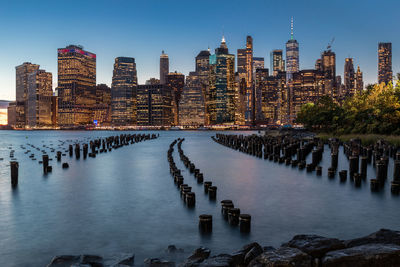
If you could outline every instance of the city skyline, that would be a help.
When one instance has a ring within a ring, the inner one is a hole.
[[[97,55],[97,84],[104,83],[111,86],[113,64],[116,56],[132,57],[136,59],[139,85],[152,77],[159,77],[159,56],[163,49],[170,57],[170,72],[177,71],[186,75],[194,68],[193,59],[200,51],[209,48],[213,51],[218,45],[223,33],[232,52],[243,47],[243,41],[248,34],[253,37],[254,57],[264,57],[267,63],[272,49],[282,49],[285,53],[285,44],[290,37],[290,18],[294,17],[294,30],[296,38],[300,45],[300,69],[311,69],[331,39],[336,37],[332,49],[336,54],[337,74],[343,76],[343,68],[346,57],[354,57],[354,66],[360,66],[364,73],[364,84],[377,82],[378,64],[377,48],[379,42],[391,42],[393,54],[393,77],[399,70],[397,47],[400,41],[394,33],[395,12],[376,5],[376,1],[363,1],[363,8],[359,7],[360,1],[354,1],[343,8],[344,1],[339,1],[330,8],[332,14],[339,10],[343,11],[340,16],[333,16],[333,22],[323,21],[324,15],[316,12],[327,6],[312,0],[304,6],[291,0],[289,6],[274,2],[251,1],[252,5],[241,6],[238,1],[228,2],[222,1],[213,5],[206,1],[202,6],[182,5],[181,0],[165,3],[156,1],[148,3],[139,2],[110,5],[101,1],[83,3],[78,11],[69,16],[71,7],[65,7],[38,19],[43,27],[22,27],[28,22],[24,15],[29,11],[36,11],[41,14],[41,7],[47,5],[49,10],[55,11],[60,5],[44,1],[43,3],[27,3],[19,7],[12,3],[7,3],[5,9],[0,12],[0,21],[5,27],[0,30],[7,39],[3,40],[3,47],[0,58],[0,99],[15,100],[15,66],[28,62],[41,65],[47,71],[53,73],[53,91],[57,84],[57,48],[64,47],[70,44],[80,44]],[[136,12],[135,16],[129,15],[125,9],[136,9],[143,10],[152,10],[152,16]],[[121,13],[109,15],[117,21],[103,22],[100,15],[106,16],[105,9],[111,14],[117,10]],[[228,10],[225,18],[215,16],[217,9],[224,7]],[[232,19],[240,12],[251,18],[240,22]],[[75,21],[67,21],[71,18],[78,18],[80,23],[91,20],[85,27],[79,27]],[[212,19],[197,21],[204,12]],[[169,17],[175,17],[179,14],[182,18],[168,22]],[[162,14],[163,7],[167,7],[168,14]],[[85,17],[85,11],[93,11]],[[307,6],[311,6],[312,11],[307,11]],[[55,20],[53,16],[59,16],[60,20]],[[314,12],[311,20],[309,13]],[[270,16],[262,15],[266,11]],[[152,21],[149,17],[157,17]],[[399,5],[393,1],[393,5]],[[354,16],[355,11],[359,12]]]

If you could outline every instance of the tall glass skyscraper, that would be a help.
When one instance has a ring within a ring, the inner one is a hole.
[[[291,37],[286,44],[286,69],[287,81],[288,81],[293,78],[293,73],[298,72],[299,70],[299,46],[298,41],[294,39],[293,30],[293,17],[291,20]]]
[[[58,92],[59,100],[58,104],[59,124],[71,126],[74,125],[85,125],[93,123],[92,110],[95,104],[96,70],[96,55],[83,49],[82,47],[74,45],[70,45],[65,48],[58,49]]]
[[[210,65],[209,88],[206,101],[207,113],[207,122],[210,124],[233,124],[235,120],[235,104],[234,100],[235,96],[235,77],[234,73],[235,69],[235,56],[229,53],[224,37],[223,36],[220,47],[215,49],[215,54],[210,56]]]
[[[136,124],[136,96],[137,76],[135,60],[134,58],[126,57],[117,57],[115,60],[112,80],[111,93],[111,113],[112,123],[115,125],[132,125]]]

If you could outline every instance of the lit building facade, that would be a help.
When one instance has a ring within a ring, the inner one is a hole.
[[[169,72],[169,59],[168,55],[163,52],[165,51],[162,51],[162,53],[160,57],[160,82],[161,84],[165,84],[166,80],[166,76]]]
[[[220,47],[215,49],[215,54],[211,55],[210,58],[209,86],[206,99],[207,123],[212,125],[219,124],[234,124],[235,120],[235,65],[235,57],[233,54],[229,54],[227,46],[224,37],[222,40]]]
[[[199,126],[205,124],[205,118],[204,91],[204,85],[202,80],[200,76],[197,72],[190,72],[186,79],[185,88],[184,86],[179,108],[179,121],[180,125],[187,126]]]
[[[93,110],[93,116],[95,123],[96,124],[100,126],[106,126],[111,124],[112,107],[111,104],[111,88],[105,84],[98,84],[96,87],[96,102],[95,106]]]
[[[379,43],[378,48],[378,84],[383,83],[388,84],[389,82],[393,82],[392,63],[392,44],[390,43]]]
[[[285,79],[289,80],[292,79],[293,73],[300,71],[299,70],[299,43],[294,39],[293,30],[293,19],[292,17],[291,24],[291,36],[290,40],[287,41],[286,46],[286,70],[287,78]]]
[[[181,99],[183,88],[185,84],[185,77],[182,73],[172,72],[166,75],[165,84],[170,88],[171,92],[172,102],[171,101],[172,107],[172,117],[171,121],[174,126],[179,125],[179,107]]]
[[[27,113],[26,114],[26,121],[28,127],[33,127],[53,126],[52,113],[52,98],[53,94],[52,87],[52,74],[43,70],[38,69],[32,72],[28,76],[28,88],[26,106]]]
[[[58,49],[58,95],[59,99],[58,116],[59,114],[58,123],[62,126],[72,126],[93,124],[92,110],[95,104],[96,70],[96,55],[90,52],[84,50],[79,46],[71,45],[64,48]]]
[[[265,67],[264,58],[262,57],[253,57],[253,73],[256,73],[257,69],[264,69]]]
[[[137,75],[135,59],[130,57],[117,57],[115,60],[112,80],[111,93],[111,120],[113,125],[132,125],[136,124],[136,97]]]
[[[283,59],[283,54],[282,50],[273,50],[270,55],[270,61],[271,59],[270,65],[270,69],[272,73],[273,76],[277,76],[279,72],[281,72],[285,71],[285,62]]]
[[[344,72],[344,93],[343,95],[347,96],[351,96],[355,94],[355,73],[354,69],[353,58],[347,58],[345,59]]]
[[[172,123],[172,106],[171,102],[172,100],[172,96],[170,88],[164,84],[157,84],[153,85],[137,85],[137,124],[141,126],[170,126]]]
[[[363,77],[363,72],[361,72],[360,68],[358,65],[357,70],[355,77],[355,88],[357,93],[361,93],[362,92],[364,88]]]
[[[29,63],[31,62],[26,62],[16,67],[16,96],[15,113],[16,119],[15,123],[15,127],[20,128],[24,128],[26,125],[27,103],[28,93],[28,78],[29,74],[38,70],[40,65]]]

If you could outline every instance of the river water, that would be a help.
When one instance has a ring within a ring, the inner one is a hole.
[[[231,252],[254,240],[263,245],[278,246],[296,234],[307,233],[349,239],[368,234],[381,228],[399,229],[400,213],[400,198],[391,194],[389,184],[379,193],[369,191],[369,182],[363,182],[361,188],[357,188],[349,181],[340,184],[339,178],[328,179],[326,173],[330,163],[329,149],[325,149],[322,165],[324,174],[320,177],[291,167],[250,156],[215,143],[210,137],[216,133],[211,131],[160,131],[158,139],[139,143],[101,154],[96,157],[77,160],[66,155],[61,162],[69,162],[69,169],[62,169],[61,164],[55,160],[49,162],[53,167],[53,172],[45,175],[38,161],[43,153],[27,146],[31,144],[45,150],[54,158],[55,154],[43,145],[57,149],[63,140],[64,151],[68,142],[83,141],[97,137],[105,137],[122,133],[118,132],[82,131],[0,131],[0,187],[0,266],[45,266],[55,254],[99,254],[107,255],[123,252],[132,252],[136,254],[135,263],[141,265],[144,258],[162,256],[166,247],[172,243],[185,250],[184,257],[199,245],[209,247],[213,253]],[[190,209],[186,208],[169,172],[167,152],[170,143],[177,137],[185,137],[182,147],[185,153],[204,174],[204,181],[211,180],[218,188],[216,201],[212,203],[204,193],[203,188],[185,168],[179,158],[176,147],[173,155],[178,167],[183,170],[184,179],[196,194],[196,208]],[[252,215],[252,228],[249,234],[240,233],[238,227],[230,227],[220,214],[220,203],[221,199],[231,199],[241,211]],[[19,183],[17,189],[12,189],[10,181],[9,153],[11,149],[15,150],[15,157],[19,162]],[[201,235],[198,230],[198,214],[213,214],[213,231],[211,235]],[[348,162],[340,149],[338,170],[348,168]],[[32,160],[24,152],[29,148],[38,160]],[[368,180],[376,175],[373,168],[368,166]],[[393,174],[391,160],[389,168],[389,182]]]

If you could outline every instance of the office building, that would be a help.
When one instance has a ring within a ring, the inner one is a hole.
[[[293,28],[293,17],[291,20],[291,36],[290,40],[287,41],[286,46],[286,68],[287,80],[288,80],[292,79],[293,73],[298,72],[299,70],[299,46],[298,41],[294,39]]]
[[[172,123],[172,103],[171,89],[164,84],[156,84],[154,85],[137,85],[137,124],[141,126],[170,126]]]
[[[165,84],[166,80],[165,79],[166,76],[169,72],[169,59],[168,55],[164,53],[164,49],[160,57],[160,82],[161,84]]]
[[[165,80],[165,84],[170,88],[171,92],[172,102],[171,101],[172,109],[172,116],[171,121],[174,126],[180,125],[179,124],[179,106],[184,85],[185,85],[185,76],[181,73],[176,72],[172,72],[168,74],[167,73]]]
[[[111,120],[113,125],[136,125],[136,96],[137,76],[135,59],[128,57],[117,57],[115,60],[112,80],[111,91]]]
[[[390,43],[379,43],[378,46],[378,84],[383,83],[388,84],[389,82],[393,82],[392,63],[392,44]]]
[[[58,121],[59,125],[64,126],[73,126],[93,124],[92,109],[95,104],[96,70],[96,54],[83,50],[83,47],[74,45],[70,45],[65,48],[58,49],[58,106],[59,104],[58,112],[59,116]]]

